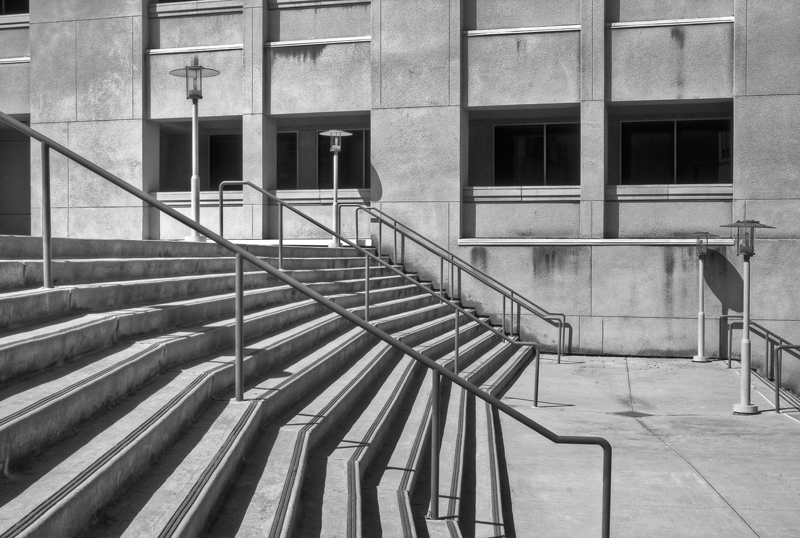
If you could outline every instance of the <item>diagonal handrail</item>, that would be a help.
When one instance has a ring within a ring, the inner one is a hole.
[[[498,399],[479,389],[453,372],[364,320],[246,250],[210,230],[78,154],[0,111],[0,121],[42,143],[42,156],[49,159],[49,152],[51,148],[183,224],[205,236],[235,254],[237,258],[237,282],[241,284],[241,275],[243,260],[247,261],[390,345],[521,423],[556,444],[589,445],[600,446],[603,450],[603,477],[602,536],[606,538],[610,535],[610,518],[612,447],[606,439],[593,436],[560,436]],[[237,300],[237,362],[236,366],[237,390],[237,399],[241,398],[242,381],[241,346],[242,300]],[[48,205],[42,207],[43,215],[49,212],[49,161],[43,161],[42,166],[43,201],[48,200]],[[43,228],[43,254],[49,254],[49,229]],[[352,247],[357,247],[352,242],[340,236],[338,238]],[[241,285],[237,286],[237,299],[241,298]]]
[[[558,350],[558,362],[561,363],[561,357],[566,346],[566,316],[562,313],[552,313],[543,308],[521,294],[430,239],[426,236],[381,210],[375,207],[354,203],[339,205],[339,211],[343,207],[356,207],[355,223],[356,235],[358,241],[358,212],[362,211],[378,220],[380,238],[383,224],[387,226],[395,233],[394,240],[394,248],[396,257],[397,243],[396,234],[400,233],[403,239],[408,239],[433,254],[440,258],[440,278],[444,281],[444,272],[443,265],[446,260],[451,266],[451,287],[452,285],[452,268],[458,268],[459,289],[461,280],[460,275],[462,270],[480,283],[503,295],[503,310],[502,317],[504,327],[506,316],[506,300],[510,301],[511,331],[514,326],[514,304],[517,304],[517,328],[521,333],[520,324],[520,313],[522,308],[553,325],[557,325],[559,329]],[[379,252],[381,247],[381,238],[378,243]],[[404,256],[404,247],[400,253]]]

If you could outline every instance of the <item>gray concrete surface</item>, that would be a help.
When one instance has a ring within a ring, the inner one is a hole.
[[[559,365],[549,357],[541,362],[540,408],[532,408],[533,368],[532,363],[502,399],[559,435],[597,435],[607,438],[613,447],[611,536],[616,537],[795,537],[800,531],[800,460],[797,456],[800,425],[798,410],[777,416],[771,404],[771,388],[753,377],[752,400],[763,413],[753,416],[733,416],[732,405],[738,401],[740,377],[737,363],[730,371],[722,361],[696,365],[688,359],[670,359],[570,356]],[[599,448],[555,445],[507,417],[500,417],[516,535],[556,537],[600,536],[601,509],[602,453]],[[631,417],[618,414],[631,411],[647,415]]]

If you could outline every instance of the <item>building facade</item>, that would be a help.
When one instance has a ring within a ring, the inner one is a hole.
[[[707,347],[712,355],[728,353],[718,316],[742,312],[741,265],[729,231],[718,226],[740,219],[755,219],[776,227],[759,234],[753,266],[753,319],[791,341],[800,343],[800,270],[796,261],[800,245],[800,89],[800,6],[793,0],[203,0],[172,2],[139,0],[5,0],[0,17],[0,108],[177,208],[189,212],[190,107],[182,82],[168,73],[197,59],[222,74],[205,82],[201,111],[202,223],[216,230],[216,186],[226,179],[248,179],[327,222],[331,201],[330,154],[319,131],[338,127],[354,133],[342,150],[342,202],[370,203],[423,232],[550,311],[566,313],[573,352],[687,356],[696,353],[697,264],[692,231],[719,233],[705,266]],[[182,238],[186,229],[75,165],[53,156],[53,234],[76,237]],[[1,131],[0,233],[40,234],[39,148],[5,129]],[[278,217],[262,197],[248,189],[227,194],[226,237],[275,238]],[[556,341],[556,328],[526,315],[524,325],[532,336],[549,345]],[[406,265],[437,281],[438,268],[409,246]],[[465,295],[488,312],[500,312],[499,302],[465,282]],[[322,236],[298,219],[286,218],[288,237]],[[343,230],[352,235],[353,214],[345,211]]]

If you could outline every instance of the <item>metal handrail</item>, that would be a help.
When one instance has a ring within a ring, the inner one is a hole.
[[[783,350],[786,349],[800,350],[800,345],[782,344],[775,347],[773,358],[775,362],[774,400],[774,405],[776,413],[780,413],[780,394],[782,371],[782,360]]]
[[[444,272],[443,264],[446,259],[451,265],[451,288],[453,267],[457,267],[459,272],[458,283],[459,292],[461,281],[460,274],[462,270],[481,283],[499,293],[503,296],[503,326],[505,327],[506,314],[505,303],[508,298],[510,302],[511,331],[513,332],[514,322],[514,310],[513,305],[517,303],[517,328],[520,332],[520,312],[522,308],[553,325],[557,325],[559,329],[558,350],[558,362],[559,364],[566,345],[565,339],[567,326],[565,313],[551,313],[509,287],[415,230],[379,209],[361,204],[351,203],[339,204],[339,212],[344,207],[356,207],[355,225],[356,239],[359,240],[358,225],[358,212],[363,211],[379,221],[379,238],[381,234],[381,226],[385,224],[394,231],[394,248],[396,257],[396,237],[398,232],[421,247],[440,258],[440,278],[444,287]],[[404,258],[405,250],[404,246],[400,251]],[[379,253],[381,246],[381,238],[378,244]]]
[[[774,342],[769,339],[772,338],[780,345],[785,344],[790,344],[790,342],[776,333],[750,319],[750,327],[755,330],[756,334],[761,330],[765,341],[765,346],[766,376],[769,380],[773,380],[774,363],[769,360],[773,355],[774,351]],[[727,319],[727,325],[729,330],[727,331],[728,341],[728,368],[731,368],[732,352],[732,339],[733,333],[730,329],[734,321],[743,321],[743,316],[740,314],[725,314],[718,317],[720,320]]]
[[[611,488],[612,448],[607,439],[590,436],[559,436],[505,403],[478,388],[446,368],[308,287],[239,246],[234,244],[163,203],[60,144],[25,125],[5,113],[0,112],[0,121],[42,143],[42,157],[48,157],[51,148],[183,224],[205,236],[235,254],[237,258],[237,274],[242,275],[244,259],[334,312],[417,361],[536,432],[557,444],[588,445],[600,446],[603,450],[603,482],[602,537],[607,538],[610,534],[610,510]],[[42,201],[49,201],[50,189],[49,162],[42,161]],[[243,358],[240,354],[236,359],[236,399],[242,398],[243,380]],[[237,328],[236,337],[243,339],[242,322],[243,302],[241,298],[243,286],[237,286],[237,305],[240,310],[236,317]],[[52,258],[44,259],[45,254],[50,255],[50,229],[43,226],[43,266],[47,266],[48,276]],[[49,224],[50,206],[43,203],[43,224],[45,213]],[[236,346],[237,352],[241,352],[243,346],[239,340]],[[346,243],[355,246],[345,238]]]

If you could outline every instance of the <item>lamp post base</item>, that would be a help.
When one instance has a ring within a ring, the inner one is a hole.
[[[205,236],[195,235],[189,235],[184,238],[184,241],[189,242],[206,242],[206,238]]]
[[[341,246],[338,238],[334,238],[329,244],[329,248],[338,248]]]
[[[711,362],[709,356],[704,356],[697,355],[693,356],[692,361],[698,363],[707,363]]]
[[[736,415],[748,415],[759,414],[758,406],[753,404],[743,404],[739,403],[733,405],[733,413]]]

